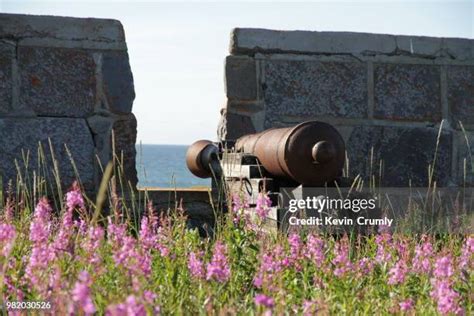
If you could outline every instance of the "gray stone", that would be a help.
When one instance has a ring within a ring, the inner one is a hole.
[[[249,100],[253,100],[257,98],[257,89],[256,66],[255,60],[253,58],[245,57],[227,56],[225,64],[225,88],[226,94],[229,99]]]
[[[5,14],[3,12],[0,16],[0,38],[11,38],[18,39],[35,37],[67,40],[76,41],[85,41],[83,40],[102,42],[124,42],[125,38],[122,25],[118,20],[87,18],[79,18],[52,16],[22,15],[20,14]]]
[[[95,115],[88,118],[87,123],[92,133],[97,156],[98,156],[102,168],[104,168],[112,158],[111,141],[111,133],[114,120],[112,117],[108,117],[99,115]]]
[[[398,54],[405,54],[417,56],[437,57],[441,56],[442,51],[443,39],[441,38],[421,36],[396,36],[397,48]]]
[[[253,124],[250,116],[242,115],[230,112],[225,109],[221,109],[221,119],[218,126],[218,140],[235,140],[240,137],[244,135],[251,134],[257,132]]]
[[[458,121],[462,121],[463,125],[474,124],[474,66],[448,66],[447,69],[448,93],[448,102],[455,125],[458,126]]]
[[[29,181],[32,181],[32,171],[36,169],[36,173],[47,177],[49,186],[54,183],[52,158],[48,139],[51,140],[54,156],[58,163],[61,182],[64,189],[69,187],[76,178],[73,166],[65,148],[65,144],[70,151],[83,185],[90,190],[94,188],[94,167],[92,162],[94,158],[94,146],[91,134],[84,119],[50,118],[34,118],[30,119],[14,118],[0,119],[0,146],[2,154],[0,158],[0,169],[4,185],[10,180],[16,183],[17,171],[14,160],[16,159],[24,178],[25,174],[25,163],[22,157],[22,151],[25,153],[29,152]],[[40,142],[46,157],[46,168],[38,171],[38,148]],[[48,170],[46,176],[43,170]]]
[[[466,134],[462,132],[457,132],[457,168],[455,176],[455,181],[457,185],[461,186],[470,187],[474,187],[474,134],[471,132],[466,132]]]
[[[450,57],[454,59],[465,60],[474,59],[474,40],[470,39],[454,38],[443,38],[443,49],[446,54]]]
[[[126,116],[118,118],[113,125],[113,134],[115,146],[115,154],[119,159],[123,167],[125,179],[131,183],[134,188],[138,182],[136,167],[136,150],[137,122],[135,117],[132,113]]]
[[[94,111],[96,88],[95,63],[91,54],[85,51],[72,49],[61,49],[29,47],[19,47],[18,52],[19,71],[21,80],[20,93],[20,106],[32,109],[37,115],[48,116],[85,117]]]
[[[12,81],[13,83],[12,74],[12,62],[14,57],[15,51],[15,47],[11,44],[0,42],[0,115],[8,113],[12,108]]]
[[[406,55],[431,59],[439,57],[447,57],[458,60],[474,59],[474,40],[470,39],[429,37],[421,36],[399,36],[383,34],[345,32],[290,31],[283,31],[247,28],[237,28],[232,31],[230,47],[230,53],[235,55],[246,54],[252,55],[258,53],[325,54],[337,54],[364,55],[368,56],[380,54],[385,55]]]
[[[263,29],[243,28],[235,28],[231,35],[231,39],[230,50],[231,54],[253,54],[257,52],[264,53],[295,53],[328,54],[332,53],[343,54],[370,54],[375,53],[389,54],[396,51],[396,44],[394,35],[346,32],[327,32],[305,31],[280,31]]]
[[[383,119],[398,120],[428,121],[437,122],[441,120],[440,73],[439,66],[429,65],[387,64],[374,64],[374,80],[375,84],[374,91],[375,100],[374,109],[374,117]]]
[[[130,66],[127,52],[108,52],[103,54],[102,63],[102,77],[104,89],[104,93],[111,111],[120,114],[126,114],[131,113],[133,102],[135,97],[133,77]]]
[[[435,156],[438,130],[433,128],[388,127],[376,126],[359,126],[354,128],[347,144],[348,155],[350,162],[350,169],[352,177],[360,173],[366,181],[371,174],[375,176],[378,185],[387,187],[394,186],[408,186],[411,179],[411,185],[421,187],[428,186],[428,166],[433,163]],[[440,187],[448,185],[450,181],[452,142],[451,132],[443,131],[439,143],[435,165],[434,179]],[[383,161],[383,174],[380,180],[379,171],[381,161]],[[373,147],[373,155],[371,159],[371,151]]]
[[[272,60],[265,63],[265,76],[264,97],[266,105],[266,127],[270,127],[272,122],[279,121],[283,116],[303,117],[332,116],[339,117],[362,118],[367,116],[367,74],[366,65],[362,63],[305,61]]]

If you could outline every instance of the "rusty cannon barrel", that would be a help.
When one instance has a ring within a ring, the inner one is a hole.
[[[238,139],[235,144],[235,151],[241,152],[255,156],[267,171],[273,176],[292,180],[308,186],[321,186],[336,179],[341,173],[345,158],[345,144],[339,132],[329,124],[317,121],[308,121],[292,127],[268,129],[260,133],[246,135]],[[189,147],[186,158],[188,167],[195,176],[210,177],[212,167],[215,163],[214,156],[218,150],[214,144],[208,141],[198,141]]]
[[[270,129],[260,133],[244,136],[238,139],[235,146],[235,150],[255,155],[267,171],[274,176],[288,178],[305,185],[312,186],[321,186],[336,179],[340,174],[344,164],[345,154],[345,145],[341,136],[335,128],[329,124],[317,121],[308,121],[292,127]]]

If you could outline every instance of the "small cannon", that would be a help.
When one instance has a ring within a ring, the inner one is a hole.
[[[293,127],[268,129],[262,132],[243,136],[234,141],[226,141],[218,144],[207,140],[200,140],[192,144],[188,149],[186,156],[186,162],[189,169],[194,175],[203,178],[213,178],[213,188],[225,187],[232,194],[246,191],[250,207],[254,206],[260,192],[278,193],[281,188],[295,188],[333,186],[342,179],[342,174],[345,158],[345,142],[337,130],[329,124],[317,121],[307,121]],[[269,217],[277,222],[281,220],[277,208],[274,208]],[[279,204],[275,201],[274,205]]]

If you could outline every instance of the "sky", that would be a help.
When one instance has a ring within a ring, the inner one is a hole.
[[[124,26],[134,80],[136,96],[133,109],[138,121],[138,143],[149,144],[189,144],[198,139],[215,139],[221,109],[225,104],[224,81],[224,60],[227,55],[231,30],[236,27],[250,27],[286,30],[343,31],[450,37],[474,38],[474,1],[381,1],[363,2],[357,1],[267,2],[242,1],[238,2],[224,1],[215,2],[201,1],[175,2],[153,1],[114,1],[110,0],[80,1],[40,1],[0,0],[0,12],[88,17],[111,18],[120,20]]]

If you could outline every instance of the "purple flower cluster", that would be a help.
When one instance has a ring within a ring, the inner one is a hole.
[[[228,261],[226,254],[226,247],[221,241],[217,241],[214,246],[213,255],[211,261],[207,265],[207,269],[206,280],[215,280],[219,282],[225,282],[229,280],[231,273]]]

